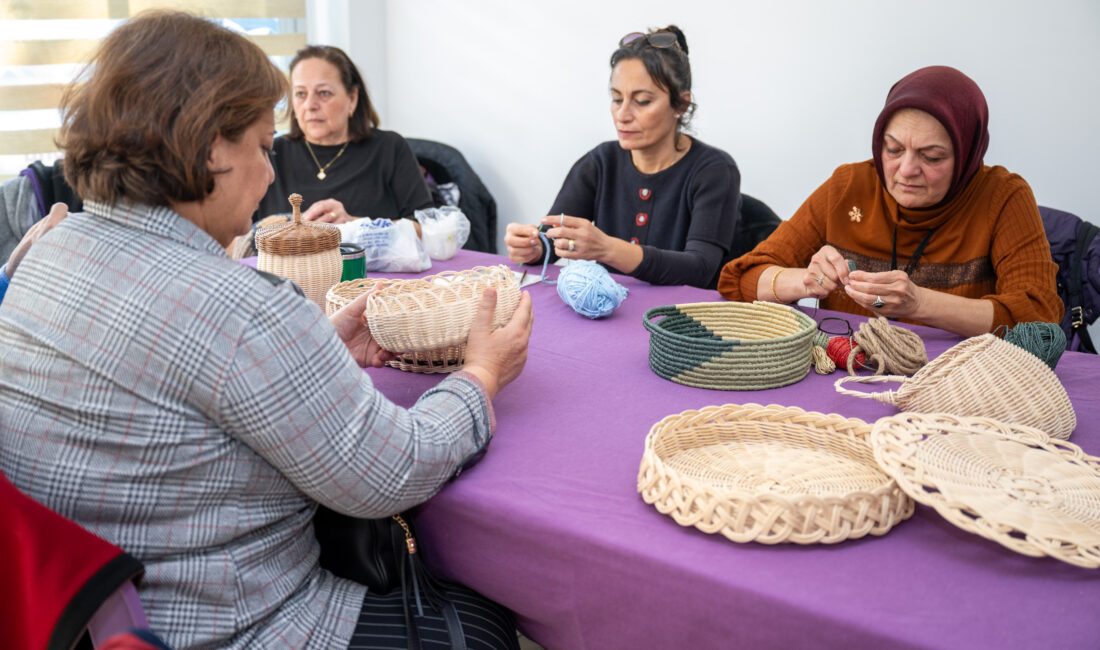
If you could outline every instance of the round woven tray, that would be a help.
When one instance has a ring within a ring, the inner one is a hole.
[[[986,334],[964,340],[946,351],[920,370],[911,378],[895,375],[839,378],[834,384],[838,392],[855,397],[868,398],[895,405],[902,411],[925,413],[949,413],[957,415],[987,417],[1006,422],[1035,427],[1056,438],[1068,439],[1076,426],[1075,412],[1063,386],[1052,370],[1035,355],[992,334]],[[898,391],[870,393],[841,388],[846,383],[877,383],[902,382]]]
[[[644,325],[650,333],[649,367],[660,376],[688,386],[724,390],[759,390],[787,385],[803,379],[811,367],[813,337],[817,323],[801,312],[788,306],[758,301],[753,303],[728,302],[694,303],[655,307],[644,313]]]
[[[643,499],[684,526],[693,526],[708,533],[720,533],[734,542],[784,543],[833,543],[870,535],[882,535],[912,514],[915,505],[875,463],[867,439],[870,428],[864,421],[790,407],[728,404],[669,416],[654,425],[647,436],[638,478],[638,490]]]
[[[1077,445],[1053,439],[1038,429],[984,418],[938,414],[905,413],[877,420],[870,438],[876,461],[917,501],[931,506],[954,525],[997,542],[1029,557],[1046,555],[1085,568],[1100,568],[1100,458],[1085,454]]]
[[[403,280],[371,280],[367,289],[380,284],[380,290],[367,298],[366,314],[373,336],[383,348],[400,355],[389,365],[413,372],[449,372],[461,368],[464,359],[465,343],[483,292],[490,287],[497,289],[497,302],[493,322],[493,328],[502,327],[511,317],[519,303],[520,289],[513,272],[504,264],[491,267],[477,267],[463,271],[448,271],[419,279]]]

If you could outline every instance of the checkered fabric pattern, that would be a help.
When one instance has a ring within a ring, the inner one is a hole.
[[[206,233],[168,208],[87,203],[85,213],[73,214],[41,240],[22,263],[0,311],[0,468],[23,492],[139,558],[147,568],[140,594],[152,626],[173,647],[345,648],[360,613],[365,588],[321,571],[310,521],[318,502],[353,516],[381,517],[410,507],[432,496],[468,457],[486,445],[496,422],[482,385],[469,374],[456,373],[425,393],[411,410],[401,409],[380,395],[349,354],[323,313],[286,283],[275,285],[233,260]]]

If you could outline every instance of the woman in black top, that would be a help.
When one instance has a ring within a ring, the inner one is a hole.
[[[713,288],[723,264],[727,261],[740,212],[740,176],[735,162],[727,153],[682,133],[694,110],[691,93],[691,77],[686,40],[679,28],[672,26],[648,34],[634,33],[625,36],[611,58],[611,111],[619,141],[605,142],[582,157],[571,169],[548,215],[540,220],[553,243],[551,258],[595,260],[614,270],[654,284],[684,284]],[[511,260],[529,264],[541,260],[545,254],[536,229],[530,225],[511,223],[504,238]]]
[[[397,133],[378,129],[379,118],[371,103],[363,80],[356,66],[341,49],[329,46],[308,46],[298,51],[290,66],[292,120],[290,133],[275,140],[273,162],[275,177],[253,220],[289,212],[287,198],[292,192],[303,195],[303,219],[337,223],[360,217],[396,219],[413,217],[414,210],[432,207],[433,203],[416,159],[404,138]]]

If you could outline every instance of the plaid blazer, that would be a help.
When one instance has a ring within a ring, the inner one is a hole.
[[[410,507],[431,497],[466,459],[486,445],[496,422],[482,385],[469,374],[456,373],[425,393],[411,410],[395,406],[374,389],[369,376],[357,366],[322,311],[288,283],[274,284],[229,258],[213,238],[169,209],[134,205],[111,206],[90,202],[38,242],[19,268],[0,310],[0,468],[20,490],[140,559],[147,567],[140,594],[152,626],[172,647],[346,647],[361,609],[365,588],[320,570],[311,519],[318,503],[357,517],[381,517]]]

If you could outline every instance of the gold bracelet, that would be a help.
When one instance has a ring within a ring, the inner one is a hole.
[[[781,302],[777,295],[775,286],[776,280],[783,271],[788,270],[784,267],[780,267],[778,271],[774,273],[771,279],[770,284],[770,289],[773,295],[773,298],[776,303],[780,303]]]

